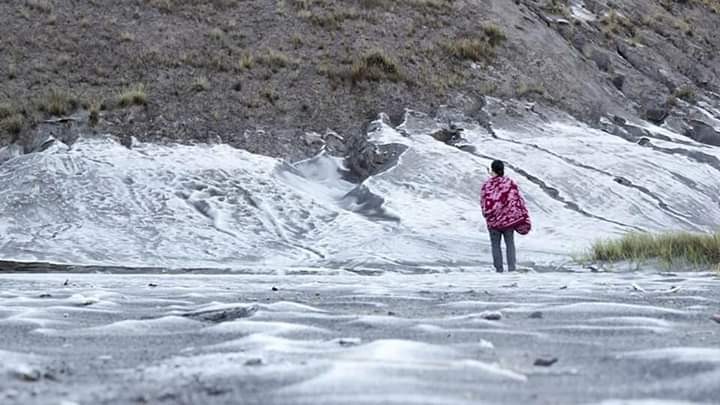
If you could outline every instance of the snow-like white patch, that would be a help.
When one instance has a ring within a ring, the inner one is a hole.
[[[595,21],[597,18],[597,16],[589,10],[586,7],[583,0],[573,0],[570,5],[571,15],[576,19],[583,21]]]
[[[312,326],[286,322],[272,322],[240,320],[225,322],[205,328],[202,332],[229,334],[251,334],[258,333],[272,335],[304,334],[309,333],[319,334],[328,333],[326,329]]]
[[[106,325],[88,328],[80,329],[58,330],[54,329],[38,329],[37,332],[51,335],[74,336],[91,336],[102,335],[125,336],[136,336],[159,335],[171,334],[185,332],[200,329],[202,323],[197,321],[181,317],[172,316],[162,317],[163,318],[140,320],[125,320],[112,323]]]
[[[643,123],[647,131],[670,140],[652,139],[657,148],[641,146],[568,119],[564,122],[524,121],[515,126],[495,128],[496,138],[481,128],[468,125],[464,133],[466,150],[444,144],[428,136],[441,125],[426,117],[409,114],[405,124],[397,129],[378,119],[368,137],[377,144],[401,144],[406,148],[395,165],[357,185],[345,180],[343,160],[323,154],[294,164],[221,145],[160,145],[137,143],[130,150],[108,137],[81,137],[70,149],[59,144],[42,152],[12,157],[0,164],[0,210],[5,214],[0,222],[0,257],[7,260],[179,268],[206,268],[251,273],[313,269],[398,270],[409,268],[437,271],[464,266],[490,267],[488,237],[478,199],[491,159],[500,158],[508,162],[507,174],[518,182],[528,202],[535,228],[529,236],[516,238],[521,262],[561,266],[596,239],[617,236],[629,230],[716,230],[720,209],[715,197],[720,193],[717,168],[697,156],[720,157],[720,148],[700,144],[667,129]],[[582,10],[582,2],[575,2],[572,10]],[[192,291],[186,298],[202,298]]]
[[[553,306],[542,308],[542,312],[555,313],[582,313],[605,314],[630,314],[642,316],[661,315],[688,315],[686,311],[655,306],[630,304],[610,302],[582,302],[577,303]]]
[[[677,363],[705,363],[720,364],[720,349],[716,348],[680,347],[670,347],[672,348],[654,349],[636,351],[622,354],[622,357],[650,360],[668,360]]]
[[[646,399],[613,399],[607,400],[600,402],[594,403],[591,405],[702,405],[705,403],[676,400],[670,400],[655,398],[648,398]]]

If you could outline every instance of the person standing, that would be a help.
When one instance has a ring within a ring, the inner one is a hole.
[[[529,214],[524,200],[516,183],[504,175],[504,163],[499,160],[494,160],[491,165],[489,172],[491,176],[482,186],[481,199],[482,213],[485,218],[490,237],[494,267],[498,273],[503,273],[503,260],[501,246],[501,238],[505,241],[508,271],[516,271],[516,253],[514,241],[514,232],[524,235],[530,232],[531,226]]]

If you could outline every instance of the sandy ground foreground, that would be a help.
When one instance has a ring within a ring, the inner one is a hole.
[[[720,275],[708,273],[599,273],[581,272],[504,274],[469,269],[448,273],[363,275],[340,272],[296,271],[273,275],[202,275],[0,274],[0,404],[7,404],[455,404],[506,403],[570,404],[657,404],[720,403],[720,324],[712,319],[720,310]]]

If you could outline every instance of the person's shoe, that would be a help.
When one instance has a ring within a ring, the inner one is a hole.
[[[510,269],[508,269],[508,272],[514,272],[517,270],[514,268]]]
[[[496,272],[499,273],[503,273],[503,270],[501,269],[496,269]]]

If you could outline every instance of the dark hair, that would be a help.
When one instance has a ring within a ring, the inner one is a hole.
[[[499,160],[494,160],[491,165],[491,169],[496,175],[500,176],[504,176],[504,164],[503,162]]]

